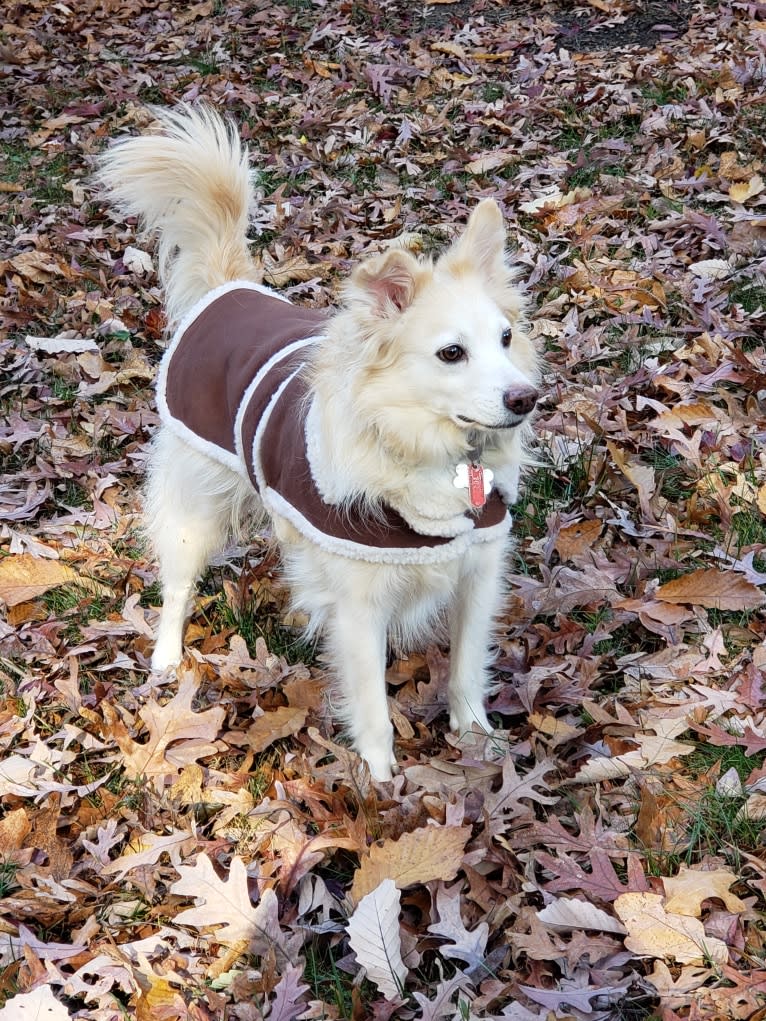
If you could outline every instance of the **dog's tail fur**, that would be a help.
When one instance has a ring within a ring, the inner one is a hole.
[[[128,139],[117,143],[101,157],[95,179],[115,207],[125,216],[138,216],[144,228],[159,235],[159,275],[166,292],[168,319],[172,327],[204,293],[232,279],[258,279],[246,242],[252,187],[247,150],[242,145],[234,126],[210,108],[183,106],[170,111],[155,111],[162,132]]]

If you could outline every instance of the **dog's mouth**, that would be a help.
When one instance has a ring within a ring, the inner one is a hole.
[[[509,420],[494,424],[483,423],[463,415],[457,415],[456,419],[459,424],[471,428],[475,428],[487,431],[510,429],[517,427],[525,420],[526,416],[511,416]]]

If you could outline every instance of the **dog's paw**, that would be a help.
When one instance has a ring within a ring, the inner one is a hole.
[[[450,730],[458,735],[466,733],[476,728],[490,735],[494,729],[488,718],[483,706],[472,706],[467,702],[458,709],[453,710],[450,714]]]
[[[367,764],[373,779],[378,782],[390,781],[398,768],[395,755],[393,749],[379,748],[368,748],[363,751],[359,749],[359,754]]]
[[[177,648],[177,643],[164,643],[158,640],[151,658],[151,668],[153,673],[163,673],[173,669],[178,666],[182,658],[182,649]]]
[[[494,469],[494,485],[501,496],[506,505],[510,506],[516,503],[519,495],[520,477],[520,467],[517,465],[505,465],[500,468]]]

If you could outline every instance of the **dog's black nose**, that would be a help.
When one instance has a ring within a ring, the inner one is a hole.
[[[539,397],[539,392],[534,388],[530,386],[525,386],[510,389],[504,394],[503,401],[506,408],[514,414],[521,416],[529,414],[534,407]]]

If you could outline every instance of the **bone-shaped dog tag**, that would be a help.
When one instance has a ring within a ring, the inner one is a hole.
[[[490,469],[484,469],[481,464],[473,462],[469,464],[461,463],[456,466],[456,473],[452,484],[457,488],[468,488],[471,507],[480,508],[486,504],[486,498],[491,491],[494,474]]]

